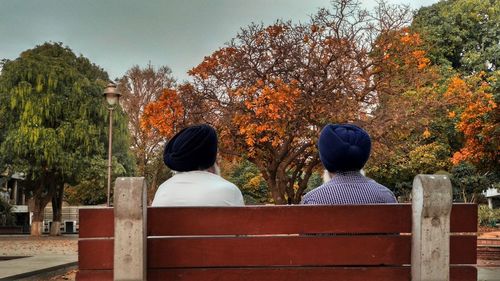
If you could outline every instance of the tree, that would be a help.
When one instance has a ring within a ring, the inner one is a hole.
[[[0,111],[5,122],[1,124],[0,154],[3,159],[2,163],[10,165],[26,174],[25,184],[33,200],[33,212],[32,235],[40,235],[44,208],[51,200],[54,212],[51,234],[58,235],[61,218],[61,209],[65,183],[76,184],[75,180],[86,168],[91,159],[96,156],[104,158],[107,139],[105,123],[107,112],[101,97],[108,75],[100,68],[82,56],[77,56],[68,48],[59,43],[45,43],[22,53],[18,59],[4,62],[0,80]],[[132,169],[127,160],[128,146],[123,146],[128,137],[122,112],[118,109],[115,120],[115,139],[116,157],[128,170]]]
[[[155,101],[149,103],[145,107],[141,117],[139,126],[142,131],[144,136],[155,136],[162,143],[167,139],[173,136],[184,124],[184,105],[180,99],[176,89],[163,89],[161,96]],[[155,192],[161,182],[167,179],[170,174],[169,170],[163,163],[163,149],[156,149],[154,158],[149,159],[149,165],[146,166],[144,171],[150,180],[150,188],[148,191],[148,200],[152,201]]]
[[[433,114],[433,120],[431,126],[435,128],[431,134],[439,135],[440,141],[449,145],[451,154],[450,159],[455,170],[469,164],[479,174],[494,180],[498,178],[500,174],[499,166],[500,162],[498,151],[500,147],[499,133],[500,129],[499,114],[497,108],[500,98],[500,85],[498,81],[500,74],[498,67],[500,56],[500,33],[497,25],[500,20],[500,1],[457,0],[455,1],[441,1],[429,7],[423,7],[416,13],[411,29],[420,33],[429,48],[429,57],[434,64],[438,65],[440,69],[441,79],[437,80],[433,90],[440,95],[440,114]],[[471,189],[466,189],[466,196],[475,196]],[[460,172],[457,176],[465,174]]]
[[[408,198],[411,191],[411,183],[415,175],[421,173],[432,173],[442,170],[447,170],[450,166],[451,148],[447,137],[441,128],[437,128],[436,120],[442,119],[442,97],[436,86],[444,80],[439,67],[432,65],[428,57],[428,51],[420,35],[407,28],[381,33],[377,39],[371,56],[382,58],[376,66],[375,82],[379,85],[379,93],[385,93],[377,96],[378,102],[371,112],[366,126],[369,130],[373,141],[373,151],[365,169],[368,175],[383,184],[392,188],[398,197]]]
[[[107,190],[103,187],[107,185],[107,160],[102,158],[102,156],[95,156],[88,159],[86,164],[87,168],[81,170],[75,179],[76,185],[65,184],[64,193],[64,200],[73,205],[97,205],[106,203],[107,199]],[[118,162],[116,158],[113,158],[112,167],[113,168],[112,173],[113,177],[126,176],[127,172],[123,165]],[[113,196],[113,189],[112,191],[111,196]]]
[[[384,59],[383,55],[372,53],[377,48],[375,41],[382,34],[392,35],[408,22],[409,14],[406,8],[398,6],[388,6],[382,3],[374,13],[363,10],[354,0],[332,1],[332,10],[322,9],[312,17],[310,22],[303,24],[279,21],[270,26],[253,24],[241,30],[231,42],[208,57],[189,72],[193,78],[194,94],[204,101],[205,110],[203,117],[218,128],[221,140],[220,151],[226,155],[242,155],[257,166],[266,182],[275,204],[298,203],[320,161],[315,146],[320,129],[328,122],[355,122],[362,125],[367,124],[373,110],[390,88],[382,76],[376,81],[376,75],[381,71],[377,67]]]
[[[462,162],[468,162],[475,165],[483,171],[488,172],[498,171],[498,166],[500,163],[500,157],[498,150],[500,147],[500,141],[499,132],[500,128],[499,115],[493,92],[495,91],[491,83],[497,79],[493,76],[484,81],[484,75],[480,73],[465,80],[458,77],[451,78],[444,96],[449,102],[448,117],[456,122],[456,129],[463,134],[464,141],[462,146],[459,151],[455,152],[452,159],[453,164],[457,165]],[[500,77],[500,71],[496,71],[498,77]]]
[[[497,70],[500,62],[500,33],[498,25],[500,21],[500,2],[495,0],[457,0],[453,1],[441,1],[428,7],[423,7],[418,10],[413,20],[412,27],[415,31],[422,34],[431,48],[429,56],[435,64],[448,65],[464,73],[478,72],[482,70],[487,71]]]
[[[163,66],[155,69],[149,64],[146,68],[142,69],[137,65],[128,70],[126,74],[119,80],[118,90],[123,94],[120,103],[128,117],[128,124],[131,140],[131,149],[136,159],[138,174],[147,178],[149,187],[153,190],[156,190],[159,174],[162,170],[162,164],[156,160],[161,152],[161,146],[163,139],[162,134],[154,133],[141,125],[144,113],[148,104],[155,102],[162,97],[165,90],[174,88],[175,84],[175,80],[172,76],[170,68]]]
[[[246,205],[256,205],[269,203],[268,189],[266,182],[263,178],[258,168],[252,163],[245,159],[242,161],[234,159],[229,161],[224,159],[221,164],[222,176],[240,188],[242,192],[244,199]]]
[[[463,162],[453,168],[451,172],[452,175],[451,179],[454,189],[455,197],[466,203],[474,203],[478,202],[478,198],[482,196],[482,192],[489,186],[489,182],[487,177],[483,174],[480,174],[472,164]]]
[[[9,204],[10,203],[3,199],[5,198],[0,198],[0,226],[11,226],[15,225],[16,218],[14,213],[13,212],[13,206]]]
[[[161,96],[157,100],[146,105],[144,112],[143,112],[140,124],[142,130],[150,134],[154,133],[160,136],[169,137],[173,136],[174,134],[183,123],[184,110],[184,106],[176,90],[172,89],[164,89]]]

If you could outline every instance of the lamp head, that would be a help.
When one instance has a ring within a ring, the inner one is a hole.
[[[115,83],[110,82],[106,87],[104,90],[103,95],[110,106],[114,106],[118,101],[121,95],[122,94],[118,92],[116,88],[117,87]]]

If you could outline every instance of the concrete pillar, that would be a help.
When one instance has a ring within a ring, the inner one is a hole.
[[[146,258],[146,241],[147,237],[146,224],[147,205],[146,202],[146,184],[144,178],[140,177],[122,177],[115,180],[114,199],[114,280],[146,280],[147,269]]]
[[[14,182],[13,195],[13,205],[18,205],[18,182],[17,178]]]
[[[449,265],[450,215],[452,204],[452,190],[451,183],[448,177],[443,175],[417,175],[413,181],[412,198],[412,210],[413,215],[412,228],[412,254],[411,261],[412,281],[449,281]]]

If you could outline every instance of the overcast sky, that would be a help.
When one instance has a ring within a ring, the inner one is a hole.
[[[230,40],[240,28],[254,22],[272,23],[278,18],[303,22],[320,7],[330,7],[330,0],[148,0],[144,1],[120,0],[0,0],[0,58],[15,59],[22,52],[46,41],[60,42],[70,47],[76,54],[82,54],[106,70],[112,79],[120,77],[132,66],[136,64],[144,66],[151,62],[153,66],[167,65],[171,68],[175,77],[180,80],[187,79],[187,71],[198,64],[207,56]],[[390,3],[409,3],[413,10],[437,2],[437,0],[389,0]],[[363,0],[364,5],[368,7],[375,5],[375,1]]]

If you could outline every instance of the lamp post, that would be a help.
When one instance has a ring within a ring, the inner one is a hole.
[[[115,107],[118,102],[121,95],[116,88],[116,84],[110,82],[104,90],[103,95],[108,103],[109,117],[109,132],[108,137],[109,135],[108,144],[108,171],[107,194],[107,205],[109,208],[110,204],[111,180],[112,168],[112,131],[113,111]]]

